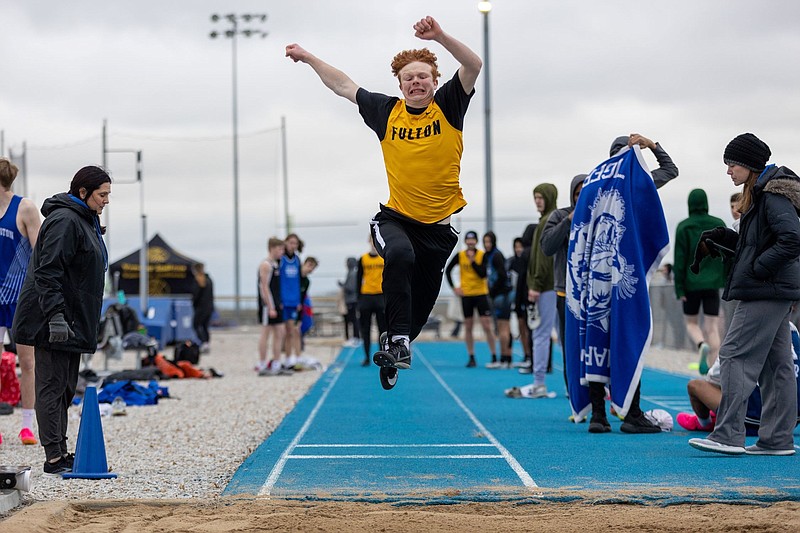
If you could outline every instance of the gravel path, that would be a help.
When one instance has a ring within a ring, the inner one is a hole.
[[[243,460],[274,431],[283,418],[322,374],[318,371],[302,371],[290,376],[260,377],[252,370],[257,358],[258,328],[252,327],[212,333],[212,353],[201,356],[200,367],[212,367],[225,375],[220,379],[162,380],[173,398],[163,399],[155,406],[128,407],[126,416],[102,417],[108,465],[119,477],[113,480],[72,480],[48,479],[41,476],[44,456],[41,446],[23,446],[17,437],[22,416],[17,409],[13,415],[0,416],[0,428],[4,441],[0,448],[0,464],[32,465],[32,491],[25,496],[25,500],[163,498],[207,498],[219,495]],[[326,366],[334,359],[339,347],[319,341],[310,341],[305,354],[316,358]],[[80,420],[77,407],[71,407],[69,426],[70,452],[74,450]],[[122,361],[110,361],[109,370],[133,369],[135,352],[129,352]],[[103,358],[97,355],[93,364],[93,368],[103,368]]]
[[[204,380],[163,380],[174,399],[163,399],[157,406],[127,407],[127,416],[102,417],[108,464],[119,477],[113,480],[54,480],[41,477],[43,454],[41,446],[22,446],[17,437],[21,416],[19,410],[9,416],[0,416],[0,428],[4,441],[0,448],[0,464],[17,464],[32,465],[32,491],[23,497],[23,501],[116,499],[185,498],[213,498],[219,496],[243,460],[274,431],[283,418],[322,374],[317,371],[298,372],[291,376],[258,377],[252,369],[256,360],[258,331],[256,327],[245,327],[234,330],[212,332],[212,352],[202,357],[200,367],[213,367],[224,374],[224,378]],[[695,360],[695,354],[654,348],[648,356],[648,365],[678,373],[690,373],[687,364]],[[328,366],[340,349],[339,339],[309,339],[306,353]],[[78,410],[74,406],[70,415],[69,448],[73,451],[79,425]],[[110,371],[133,367],[135,355],[131,352],[121,361],[110,361]],[[95,355],[94,368],[102,368],[104,358]]]

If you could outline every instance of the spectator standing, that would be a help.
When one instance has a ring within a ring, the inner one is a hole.
[[[445,270],[446,279],[454,293],[461,298],[464,319],[465,343],[469,358],[466,366],[470,368],[477,366],[475,357],[473,329],[474,325],[474,314],[477,313],[487,341],[491,355],[490,365],[497,362],[495,339],[492,326],[490,301],[488,296],[487,271],[487,259],[485,253],[477,248],[478,236],[475,231],[466,231],[464,239],[466,249],[459,252],[451,259]],[[459,269],[460,284],[457,288],[452,280],[452,271],[457,265]]]
[[[528,311],[531,306],[528,296],[527,273],[531,246],[538,224],[527,224],[519,243],[519,249],[515,240],[515,256],[512,262],[511,268],[516,275],[514,310],[517,317],[519,334],[524,356],[523,362],[513,364],[519,367],[520,374],[532,374],[533,368],[532,333],[528,325]]]
[[[705,242],[710,240],[735,251],[723,298],[739,300],[731,325],[720,350],[720,381],[722,394],[714,430],[706,439],[691,439],[688,443],[699,450],[726,454],[791,455],[795,453],[793,435],[796,418],[797,385],[790,341],[789,317],[793,303],[800,298],[800,178],[790,169],[767,164],[771,155],[768,145],[750,132],[735,137],[725,148],[724,161],[734,185],[743,187],[739,208],[742,215],[738,234],[732,229],[721,227],[702,233],[697,256],[707,253],[719,254]],[[748,398],[758,382],[761,388],[762,408],[758,442],[745,448],[745,417]]]
[[[372,317],[374,316],[377,324],[379,335],[386,331],[386,321],[384,309],[385,304],[383,296],[382,286],[384,266],[384,261],[375,248],[370,234],[369,240],[370,250],[358,259],[357,269],[358,309],[361,333],[365,355],[362,366],[370,366],[371,332]]]
[[[344,306],[343,320],[344,326],[345,346],[354,347],[361,345],[358,317],[358,285],[357,278],[358,260],[354,257],[348,257],[346,260],[346,273],[344,281],[339,282],[342,291],[342,295]]]
[[[483,242],[486,260],[490,302],[500,347],[500,361],[492,361],[486,368],[511,368],[512,359],[511,350],[510,316],[512,303],[511,286],[506,267],[506,262],[502,253],[496,246],[496,236],[494,232],[490,231],[483,235]]]
[[[34,247],[28,273],[21,290],[12,328],[12,336],[19,343],[34,346],[35,354],[36,411],[40,442],[45,452],[44,475],[55,477],[72,470],[75,455],[67,452],[68,409],[76,390],[81,354],[96,352],[105,276],[108,266],[108,255],[103,239],[104,228],[100,225],[99,216],[109,201],[112,180],[103,169],[94,166],[80,168],[72,180],[68,192],[58,194],[44,201],[41,211],[45,218]]]
[[[19,169],[7,159],[0,158],[0,235],[0,342],[11,327],[20,291],[25,278],[33,247],[35,246],[41,223],[38,211],[32,201],[14,194],[11,189]],[[16,348],[20,370],[20,383],[22,414],[22,427],[19,434],[20,441],[26,445],[38,444],[33,431],[33,421],[35,414],[35,363],[34,350],[32,346],[16,343]]]
[[[556,306],[559,328],[559,337],[561,344],[563,369],[565,385],[567,385],[565,334],[567,251],[569,244],[570,231],[575,205],[587,174],[579,174],[573,177],[570,186],[570,206],[555,210],[549,215],[541,235],[541,249],[543,254],[553,258],[554,278],[554,290],[556,294]]]
[[[301,355],[300,319],[302,310],[301,289],[301,260],[299,255],[303,249],[303,243],[297,234],[291,233],[284,240],[285,251],[280,263],[280,279],[283,319],[285,331],[284,350],[288,357]]]
[[[679,170],[670,157],[660,144],[637,133],[615,138],[609,150],[609,156],[613,157],[626,147],[637,145],[642,149],[647,149],[651,150],[656,159],[659,166],[650,172],[656,189],[660,188],[667,183],[678,176]],[[621,432],[639,434],[656,434],[661,432],[660,428],[645,417],[640,407],[641,383],[638,382],[630,405],[620,428]],[[588,386],[592,414],[588,430],[592,433],[604,433],[612,431],[607,419],[605,403],[606,392],[605,383],[598,381],[590,381]],[[622,323],[615,327],[625,327]]]
[[[689,193],[688,202],[689,217],[680,222],[676,228],[674,240],[674,287],[677,298],[682,301],[684,318],[686,330],[698,350],[700,374],[705,375],[717,357],[720,343],[719,328],[720,290],[725,285],[725,276],[724,265],[719,261],[706,260],[701,271],[696,274],[689,269],[701,234],[705,231],[718,227],[724,227],[725,223],[719,218],[708,214],[708,200],[705,191],[701,189],[694,189]],[[699,322],[699,312],[702,304],[703,324],[701,329]]]
[[[285,252],[285,242],[275,237],[270,237],[267,244],[268,255],[259,266],[257,287],[258,293],[259,315],[259,322],[262,327],[258,348],[259,352],[259,361],[255,368],[259,375],[276,375],[281,373],[283,369],[280,360],[286,329],[284,325],[284,316],[282,299],[281,262]],[[272,359],[267,362],[268,350],[271,339]]]
[[[537,308],[541,323],[533,330],[533,370],[534,380],[530,398],[546,398],[548,394],[545,378],[551,354],[551,337],[556,320],[556,294],[554,288],[554,259],[546,255],[541,247],[541,237],[549,217],[556,207],[557,189],[554,184],[544,183],[534,187],[533,195],[536,208],[540,215],[540,220],[533,238],[527,274],[528,298]]]
[[[193,326],[196,334],[200,342],[200,349],[201,353],[207,353],[209,349],[210,333],[209,329],[211,320],[214,310],[214,302],[213,283],[210,277],[205,271],[205,267],[203,263],[197,263],[192,266],[192,270],[195,280],[195,284],[193,290],[192,300],[194,313],[193,320]]]

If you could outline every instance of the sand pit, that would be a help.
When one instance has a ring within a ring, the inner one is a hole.
[[[593,505],[588,503],[519,505],[503,503],[479,503],[437,506],[398,506],[350,502],[305,502],[259,499],[222,499],[198,501],[153,500],[45,502],[30,505],[0,523],[2,531],[31,533],[40,532],[204,532],[208,533],[273,531],[424,532],[450,531],[513,532],[539,531],[544,532],[628,531],[671,532],[677,531],[730,532],[784,532],[800,530],[800,502],[783,502],[768,506],[727,505],[717,504],[658,507],[635,505]]]

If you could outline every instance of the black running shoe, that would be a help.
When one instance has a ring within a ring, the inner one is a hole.
[[[588,430],[591,433],[601,433],[612,432],[610,424],[605,416],[598,416],[592,415],[589,425]]]
[[[411,355],[408,349],[403,342],[396,342],[390,341],[388,349],[376,352],[373,356],[373,362],[380,367],[391,367],[401,369],[409,369],[411,366]]]
[[[626,416],[620,428],[621,431],[625,433],[636,434],[650,434],[661,433],[660,427],[654,424],[642,414],[637,417]]]
[[[68,453],[64,455],[63,454],[63,458],[67,463],[70,469],[72,469],[74,465],[75,455],[72,453]]]
[[[474,356],[470,356],[469,359],[468,363],[466,365],[467,368],[473,368],[477,366],[476,361]]]
[[[60,477],[65,473],[71,472],[72,468],[68,461],[65,457],[62,457],[54,463],[47,461],[44,463],[43,470],[43,477],[53,478]]]

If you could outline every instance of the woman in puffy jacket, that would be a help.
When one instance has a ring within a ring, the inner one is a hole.
[[[750,132],[735,137],[724,150],[724,161],[734,185],[744,185],[738,211],[742,213],[739,233],[727,228],[716,228],[702,233],[697,256],[707,252],[716,255],[719,249],[713,243],[735,251],[722,299],[739,301],[719,354],[722,396],[713,432],[706,439],[691,439],[688,443],[699,450],[728,454],[791,455],[795,453],[793,435],[796,419],[797,384],[792,353],[789,319],[792,304],[800,298],[800,178],[790,169],[767,164],[771,153],[767,145]],[[758,442],[745,448],[745,417],[748,398],[758,382],[763,403]]]
[[[40,230],[21,292],[13,324],[13,336],[17,342],[35,346],[36,412],[40,441],[45,451],[44,476],[56,476],[71,471],[74,455],[67,452],[67,411],[76,390],[81,353],[95,353],[101,312],[105,273],[108,267],[108,255],[103,239],[104,228],[100,224],[99,216],[109,201],[111,178],[100,167],[88,166],[79,170],[72,179],[69,192],[57,194],[45,201],[41,210],[45,218]]]

